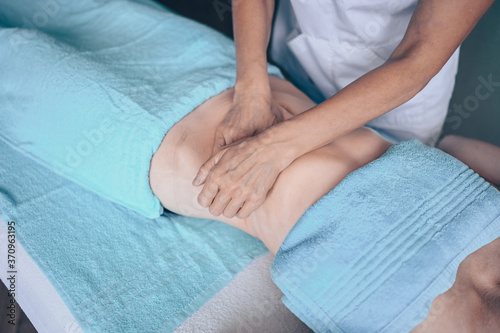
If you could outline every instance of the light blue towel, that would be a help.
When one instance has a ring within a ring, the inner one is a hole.
[[[28,0],[0,0],[0,26],[16,28],[0,30],[0,137],[22,150],[40,163],[104,197],[121,204],[149,217],[158,217],[163,209],[150,189],[148,178],[150,160],[167,131],[186,114],[211,97],[234,85],[236,72],[234,44],[230,39],[207,27],[177,15],[152,2],[123,0],[107,1],[98,0],[35,2]],[[270,67],[270,73],[280,75],[276,67]]]
[[[154,219],[147,218],[131,210],[102,198],[90,191],[61,177],[11,148],[0,139],[0,216],[6,224],[10,219],[16,221],[16,237],[28,254],[48,279],[85,332],[124,333],[151,332],[171,332],[225,285],[238,272],[254,258],[268,251],[261,242],[237,229],[219,222],[184,217],[172,214]],[[19,279],[28,278],[19,270]]]
[[[408,332],[426,317],[433,299],[451,287],[459,264],[467,255],[500,236],[500,193],[462,163],[439,150],[425,146],[417,141],[412,140],[395,145],[379,159],[352,173],[308,210],[291,231],[278,251],[271,268],[272,278],[284,294],[282,300],[294,313],[316,332]]]

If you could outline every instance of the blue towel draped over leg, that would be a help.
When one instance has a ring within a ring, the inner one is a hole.
[[[408,332],[426,317],[433,299],[452,286],[459,263],[469,254],[500,236],[500,193],[461,162],[439,150],[425,146],[417,141],[411,140],[393,146],[380,158],[350,174],[333,190],[308,209],[289,234],[276,255],[271,269],[273,280],[284,293],[283,301],[296,315],[317,332]]]
[[[17,239],[54,287],[85,332],[170,332],[208,300],[251,260],[267,251],[261,242],[239,230],[219,222],[189,218],[172,214],[161,216],[162,207],[150,189],[148,176],[150,160],[167,131],[184,116],[206,100],[233,86],[236,74],[236,64],[233,41],[214,30],[175,14],[151,1],[52,0],[48,1],[0,0],[0,143],[0,215],[4,222],[15,221]],[[270,67],[270,72],[280,75],[276,67]]]
[[[60,176],[15,150],[0,139],[0,218],[6,223],[14,220],[16,228],[16,238],[53,286],[84,331],[110,333],[171,332],[230,281],[232,277],[253,259],[267,252],[265,246],[258,240],[235,228],[220,222],[170,214],[151,219],[103,198],[88,190]],[[19,279],[30,279],[22,273],[22,265],[17,267]],[[5,242],[1,239],[0,244],[5,247]]]
[[[11,28],[0,29],[0,137],[49,168],[108,199],[132,209],[148,217],[158,217],[162,211],[160,203],[150,190],[148,175],[151,158],[167,131],[183,117],[208,99],[233,86],[236,78],[236,60],[233,40],[201,24],[178,15],[150,1],[55,0],[44,2],[0,0],[0,25]],[[269,66],[270,74],[281,75],[276,67]]]

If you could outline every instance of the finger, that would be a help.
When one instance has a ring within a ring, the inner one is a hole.
[[[219,132],[216,135],[214,145],[212,154],[214,154],[222,147],[226,145],[226,140],[223,134]]]
[[[223,212],[223,215],[228,218],[233,218],[244,204],[244,200],[240,199],[237,199],[233,198],[227,205]]]
[[[221,215],[231,198],[230,196],[222,194],[221,191],[219,191],[209,208],[210,213],[213,215],[217,216]]]
[[[245,219],[262,204],[264,200],[254,201],[249,200],[251,201],[246,201],[245,203],[238,212],[237,215],[238,218]]]
[[[225,150],[220,150],[220,151],[210,157],[200,168],[197,174],[192,183],[195,186],[199,186],[203,184],[206,180],[210,172],[213,168],[218,162],[222,156],[224,154]]]
[[[197,199],[199,204],[204,207],[209,207],[212,203],[214,199],[218,192],[218,186],[213,183],[209,182],[209,183],[205,184]]]

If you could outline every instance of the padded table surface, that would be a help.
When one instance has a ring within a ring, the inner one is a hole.
[[[215,295],[196,312],[176,329],[175,333],[202,332],[281,332],[299,333],[312,331],[285,307],[281,301],[282,293],[271,280],[269,270],[273,257],[269,252],[255,259],[238,274],[219,292]],[[83,331],[57,292],[17,240],[16,245],[16,258],[18,269],[16,285],[16,299],[32,323],[39,333],[77,333]],[[0,279],[6,285],[7,271],[7,262],[2,260],[0,266]],[[0,220],[0,239],[7,239],[7,227],[5,222]],[[0,246],[0,257],[7,258],[7,246]]]

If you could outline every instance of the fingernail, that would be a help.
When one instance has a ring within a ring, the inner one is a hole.
[[[197,176],[196,176],[193,182],[194,187],[195,186],[199,186],[198,185],[200,181],[200,178]]]

